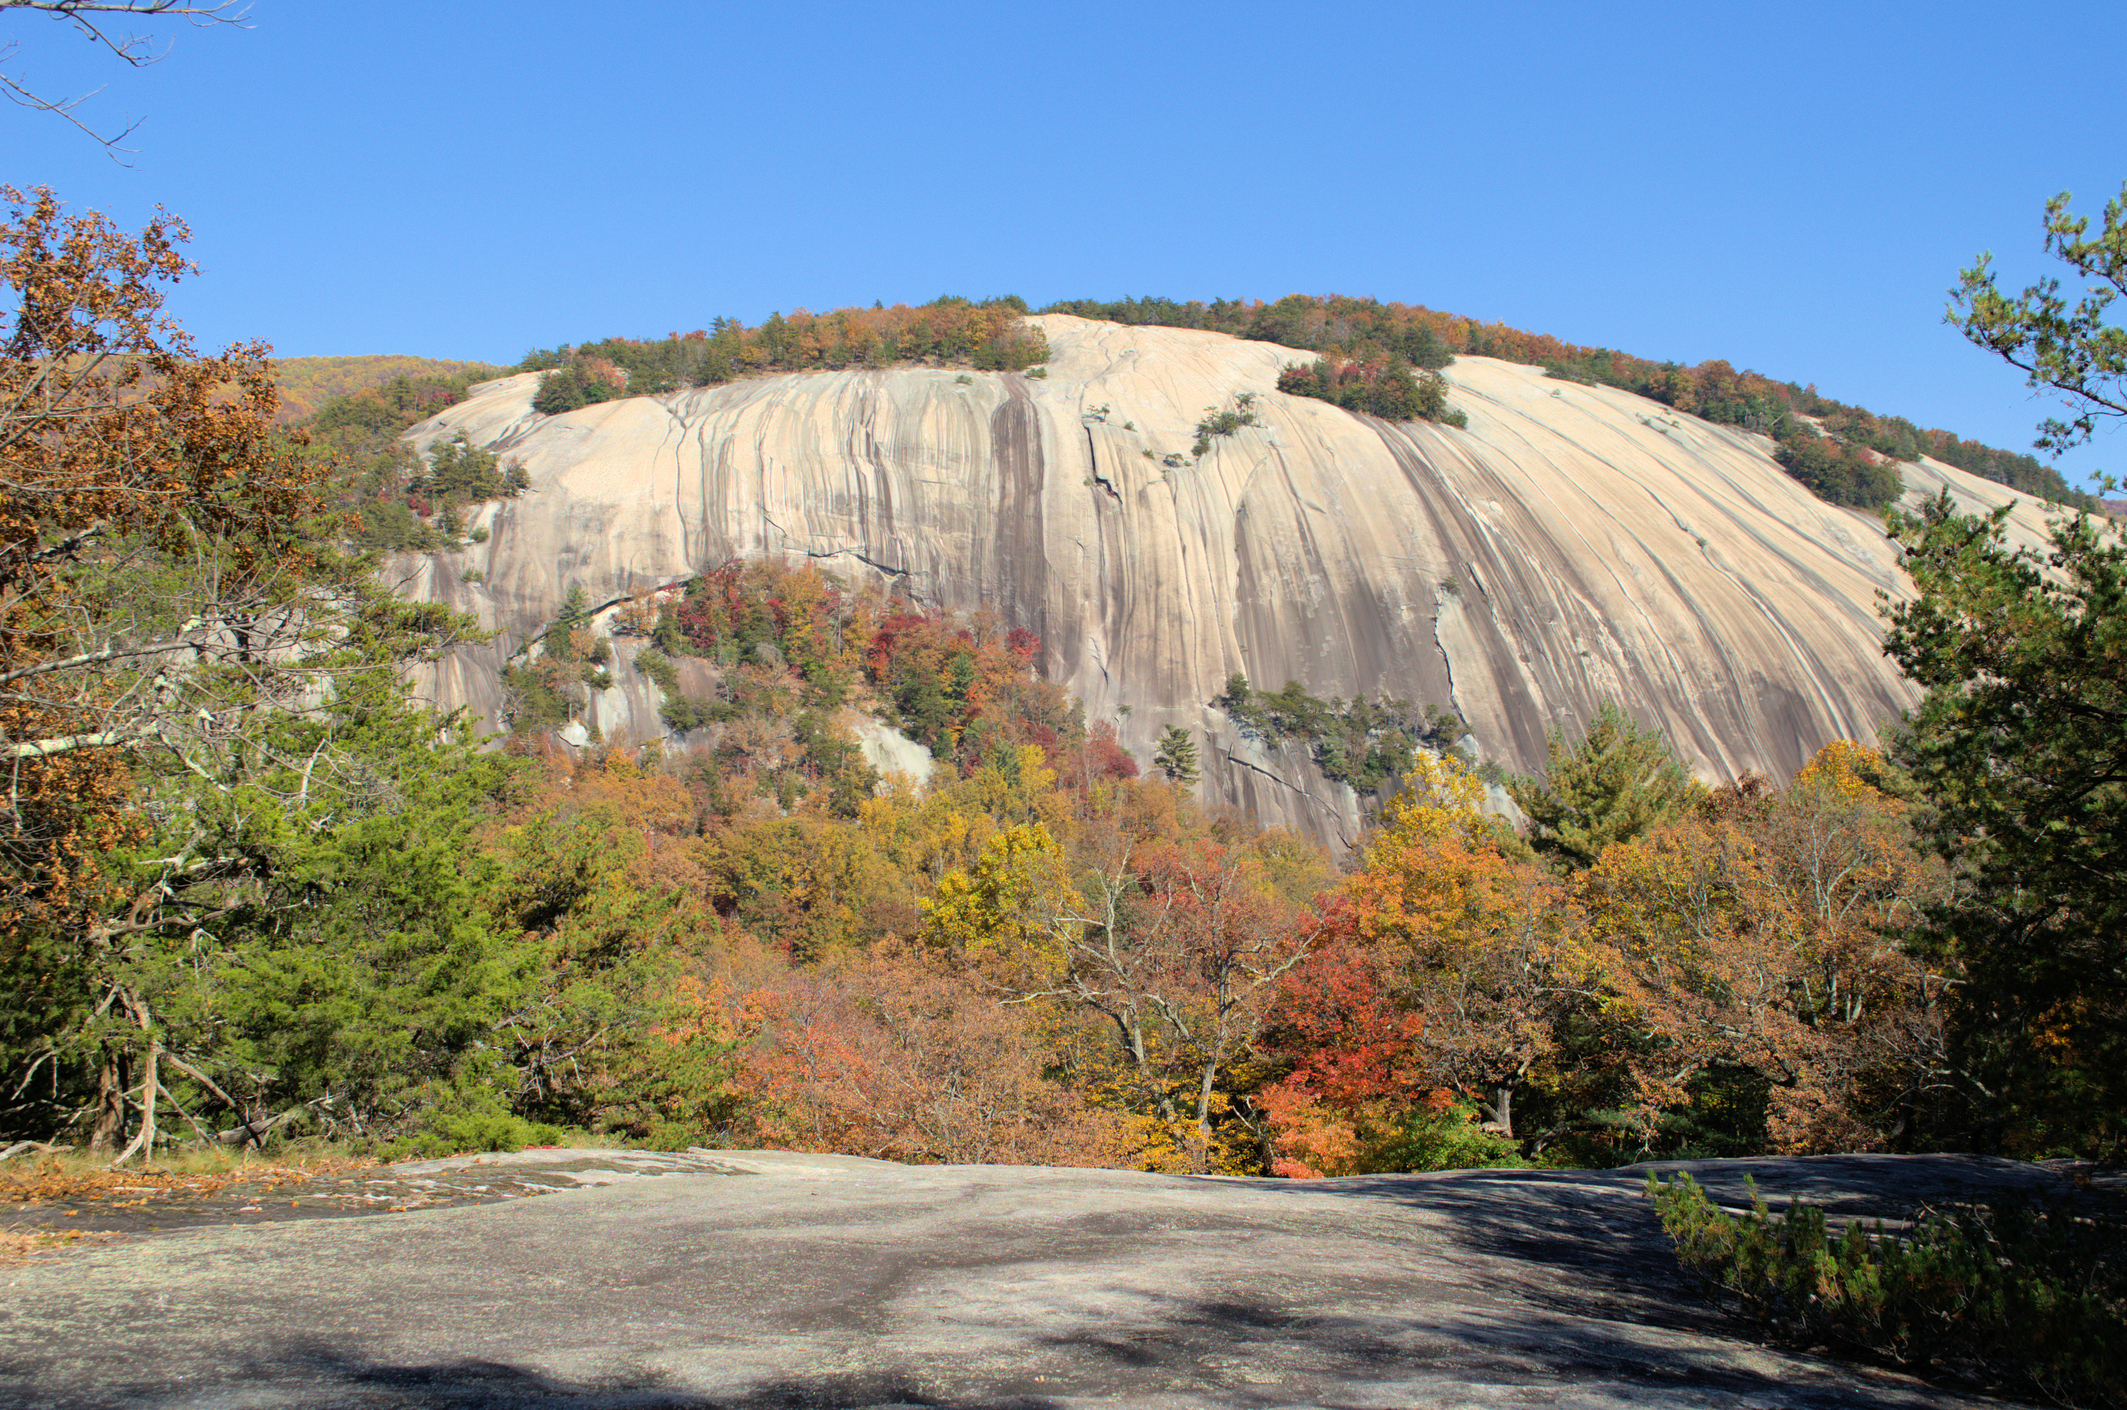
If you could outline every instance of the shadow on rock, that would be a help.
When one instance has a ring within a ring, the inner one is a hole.
[[[1500,1315],[1429,1308],[1421,1316],[1313,1315],[1260,1303],[1178,1302],[1171,1317],[1102,1333],[1050,1338],[1047,1346],[1089,1354],[1122,1373],[1162,1372],[1169,1387],[1210,1369],[1248,1369],[1266,1405],[1290,1405],[1290,1396],[1270,1387],[1406,1389],[1412,1406],[1460,1405],[1468,1388],[1534,1393],[1544,1403],[1575,1388],[1601,1387],[1600,1404],[1728,1404],[1798,1410],[1912,1410],[1935,1399],[1909,1378],[1797,1358],[1765,1371],[1739,1364],[1730,1350],[1693,1332],[1669,1333],[1638,1322],[1503,1309]],[[1227,1394],[1218,1403],[1248,1403]]]
[[[1552,1310],[1579,1316],[1656,1318],[1661,1324],[1703,1331],[1728,1325],[1698,1303],[1693,1286],[1677,1264],[1653,1207],[1640,1193],[1638,1180],[1606,1172],[1504,1170],[1456,1172],[1452,1177],[1357,1177],[1322,1183],[1323,1194],[1350,1199],[1391,1200],[1446,1217],[1441,1233],[1473,1258],[1469,1285],[1512,1295]]]
[[[939,1397],[904,1377],[844,1375],[781,1379],[725,1394],[708,1394],[676,1386],[668,1376],[653,1372],[575,1379],[499,1362],[469,1359],[423,1364],[395,1364],[352,1357],[313,1345],[232,1368],[213,1402],[247,1405],[362,1407],[366,1410],[651,1410],[1056,1410],[1056,1401],[1041,1397]],[[120,1404],[141,1409],[201,1404],[202,1385],[138,1382],[121,1390],[99,1392],[93,1400],[31,1395],[17,1399],[0,1392],[0,1405],[72,1410]]]

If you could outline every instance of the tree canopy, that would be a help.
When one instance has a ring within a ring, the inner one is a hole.
[[[1661,734],[1636,722],[1612,700],[1599,706],[1583,737],[1569,744],[1562,729],[1554,727],[1548,738],[1548,767],[1541,778],[1513,778],[1506,787],[1530,822],[1529,845],[1561,866],[1577,869],[1593,865],[1609,845],[1633,840],[1653,827],[1679,817],[1701,790]]]
[[[91,1082],[91,1146],[109,1147],[137,1110],[129,1151],[151,1143],[180,1053],[153,974],[177,962],[167,947],[192,944],[272,891],[307,831],[284,816],[370,775],[345,712],[413,660],[447,648],[466,624],[438,606],[402,602],[382,590],[318,520],[323,469],[272,427],[276,402],[263,346],[248,343],[205,357],[163,309],[165,287],[192,269],[178,251],[187,231],[168,216],[129,236],[95,213],[68,215],[51,192],[4,190],[14,208],[0,230],[0,274],[12,299],[0,340],[0,746],[11,783],[0,826],[0,968],[24,1001],[7,1016],[6,1057]],[[195,1064],[190,1077],[211,1092],[224,1085]]]
[[[2068,419],[2049,418],[2040,424],[2038,446],[2057,452],[2087,441],[2100,421],[2127,416],[2127,328],[2105,318],[2110,305],[2127,289],[2127,184],[2104,208],[2099,235],[2089,236],[2089,219],[2069,212],[2070,193],[2063,192],[2046,204],[2045,249],[2085,284],[2071,305],[2058,277],[2045,278],[2012,298],[1998,289],[1989,253],[1982,253],[1952,291],[1947,320],[1973,342],[2026,372],[2029,386],[2058,393],[2072,412]]]
[[[2118,1153],[2127,1142],[2127,549],[2113,524],[2082,511],[2053,521],[2046,549],[2010,547],[2005,532],[2008,510],[1964,515],[1946,492],[1914,514],[1894,513],[1886,520],[1918,592],[1887,609],[1886,652],[1926,694],[1893,736],[1893,752],[1926,803],[1919,832],[1952,867],[1960,889],[1933,906],[1919,945],[1965,971],[1949,1060],[1978,1128],[1965,1138],[1982,1145]],[[2105,316],[2127,284],[2127,184],[2093,237],[2064,192],[2046,204],[2045,248],[2086,284],[2073,304],[2053,277],[2010,297],[1998,290],[1988,254],[1960,274],[1947,319],[1970,339],[2026,372],[2030,386],[2058,393],[2072,414],[2040,423],[2038,446],[2057,452],[2087,440],[2099,426],[2127,414],[2127,331]]]
[[[2048,553],[2007,546],[2004,510],[1987,517],[1961,516],[1946,495],[1890,522],[1919,595],[1890,609],[1886,651],[1927,693],[1896,740],[1896,755],[1932,804],[1925,835],[1955,866],[1968,889],[1936,915],[1940,943],[1955,947],[1973,973],[1967,1000],[1977,1011],[1964,1030],[1970,1076],[2037,1119],[2109,1130],[2116,1144],[2127,1109],[2127,548],[2103,522],[2082,513],[2054,524]]]

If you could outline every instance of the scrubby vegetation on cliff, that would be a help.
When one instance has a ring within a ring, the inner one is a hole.
[[[1354,298],[1291,295],[1276,301],[1064,300],[1041,310],[1123,323],[1205,329],[1320,353],[1315,361],[1284,368],[1276,388],[1386,419],[1466,425],[1466,416],[1449,403],[1442,370],[1459,352],[1531,363],[1560,379],[1621,388],[1709,421],[1772,436],[1781,467],[1830,503],[1880,510],[1903,488],[1895,463],[1929,456],[2035,497],[2085,508],[2094,503],[2035,457],[1992,447],[1824,397],[1815,389],[1737,369],[1717,358],[1688,368],[1412,305]],[[1023,323],[1024,300],[942,298],[929,304],[773,315],[758,328],[720,317],[709,328],[659,339],[612,338],[528,353],[516,370],[543,372],[534,408],[554,414],[627,395],[651,395],[772,373],[913,364],[1025,371],[1045,362],[1049,353],[1040,331]]]
[[[307,444],[306,454],[330,480],[330,499],[347,517],[348,538],[363,550],[433,550],[457,545],[464,533],[463,514],[471,504],[518,495],[528,484],[520,467],[458,437],[421,455],[401,438],[410,427],[463,400],[470,385],[493,375],[497,370],[470,364],[467,370],[448,375],[394,376],[387,382],[326,400],[316,413],[291,427]]]
[[[1448,405],[1446,380],[1438,371],[1414,372],[1398,358],[1378,356],[1364,361],[1333,362],[1323,358],[1307,366],[1290,365],[1282,370],[1275,386],[1282,392],[1325,400],[1346,409],[1397,421],[1420,419],[1461,427],[1467,426],[1466,414]]]
[[[611,338],[528,353],[517,370],[543,372],[534,408],[553,415],[624,395],[651,395],[776,373],[918,364],[1021,371],[1046,361],[1048,350],[1040,330],[1024,324],[1025,301],[1009,297],[978,302],[946,296],[925,305],[841,309],[819,316],[800,309],[787,316],[778,312],[756,328],[721,316],[708,328],[658,339]]]
[[[1921,453],[2035,497],[2076,507],[2090,503],[2051,467],[2029,455],[2001,450],[1823,397],[1815,389],[1736,369],[1718,358],[1690,367],[1597,348],[1414,305],[1348,297],[1291,295],[1270,303],[1250,300],[1179,301],[1162,298],[1061,301],[1041,310],[1129,324],[1205,329],[1324,354],[1313,366],[1289,369],[1279,387],[1393,419],[1452,420],[1440,388],[1422,373],[1445,366],[1458,353],[1539,365],[1556,378],[1621,388],[1710,421],[1777,437],[1783,468],[1831,502],[1880,509],[1896,496],[1899,481],[1890,460],[1915,460]]]
[[[1324,775],[1367,795],[1399,782],[1413,769],[1420,748],[1441,752],[1457,746],[1467,733],[1460,718],[1450,711],[1383,696],[1375,700],[1314,697],[1298,681],[1288,681],[1276,691],[1255,690],[1243,674],[1234,673],[1211,703],[1224,712],[1242,735],[1274,744],[1290,739],[1301,742]]]
[[[1104,724],[1088,729],[1083,710],[1037,672],[1040,640],[1026,630],[1006,627],[993,615],[931,612],[875,589],[855,593],[812,564],[736,560],[690,580],[677,594],[641,595],[616,613],[616,631],[643,640],[633,664],[659,686],[664,724],[738,771],[776,754],[764,742],[771,735],[818,734],[834,711],[856,708],[877,716],[963,776],[985,767],[1017,769],[1020,750],[1031,745],[1058,771],[1134,778],[1138,767]],[[606,672],[611,643],[587,630],[580,598],[574,595],[543,640],[539,658],[511,670],[508,712],[519,733],[559,725]],[[876,783],[840,744],[823,764],[823,736],[799,745],[806,762],[794,773],[751,778],[747,785],[775,793],[786,807],[824,782],[848,802],[847,788]],[[681,663],[693,659],[703,667],[692,693],[681,682]]]

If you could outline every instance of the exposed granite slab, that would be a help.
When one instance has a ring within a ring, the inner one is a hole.
[[[1270,689],[1297,678],[1322,697],[1386,694],[1459,710],[1484,754],[1523,772],[1542,764],[1547,726],[1577,728],[1609,697],[1665,731],[1711,780],[1754,769],[1783,779],[1829,738],[1864,738],[1914,697],[1881,652],[1877,594],[1906,590],[1876,517],[1822,503],[1777,467],[1767,438],[1700,421],[1626,392],[1547,379],[1537,368],[1468,356],[1446,372],[1470,426],[1393,425],[1273,390],[1280,366],[1312,355],[1217,334],[1047,316],[1047,378],[920,368],[779,376],[542,416],[530,410],[535,374],[495,381],[415,432],[420,443],[459,433],[524,461],[531,492],[478,511],[485,543],[397,564],[406,591],[468,608],[501,633],[490,647],[457,654],[422,688],[491,716],[500,706],[499,665],[551,621],[574,584],[602,604],[742,555],[814,560],[854,582],[882,581],[935,606],[992,609],[1045,639],[1048,669],[1145,759],[1163,726],[1186,725],[1202,741],[1203,796],[1341,843],[1358,835],[1359,800],[1318,774],[1302,750],[1248,741],[1209,702],[1234,671]],[[661,736],[656,690],[621,641],[612,687],[590,703],[590,718],[610,741]],[[2042,510],[2003,488],[1930,461],[1908,469],[1915,495],[1946,487],[1975,508],[2016,502],[2014,531],[2027,542],[2042,532]],[[1188,458],[1197,419],[1252,392],[1260,419]]]
[[[1298,1183],[1006,1167],[902,1167],[851,1158],[696,1151],[685,1170],[491,1205],[159,1235],[58,1255],[0,1274],[8,1293],[0,1337],[0,1406],[994,1406],[1504,1406],[1911,1407],[1991,1404],[1937,1385],[1754,1345],[1690,1296],[1640,1191],[1646,1172],[1475,1172]],[[2059,1171],[1955,1156],[1692,1163],[1717,1198],[1740,1203],[1745,1172],[1775,1197],[1802,1191],[1853,1212],[1896,1214],[1929,1197],[2066,1185]],[[557,1185],[537,1152],[475,1172]],[[460,1162],[412,1178],[471,1179]]]

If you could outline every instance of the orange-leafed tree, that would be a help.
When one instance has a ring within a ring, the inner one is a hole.
[[[1116,1114],[1089,1103],[1085,1093],[1051,1079],[1049,1047],[1034,1010],[1007,1005],[971,976],[918,951],[892,943],[809,967],[794,967],[744,937],[733,936],[688,984],[695,1014],[672,1035],[705,1053],[724,1078],[714,1116],[725,1138],[795,1149],[838,1152],[911,1162],[1110,1165],[1122,1158],[1124,1132]]]
[[[1650,1149],[1661,1123],[1726,1103],[1729,1140],[1796,1152],[1881,1148],[1902,1134],[1942,1080],[1944,1000],[1953,976],[1913,955],[1898,939],[1940,877],[1913,849],[1907,809],[1879,755],[1844,740],[1822,749],[1783,793],[1757,785],[1718,791],[1690,818],[1610,849],[1577,883],[1603,976],[1602,1022],[1612,1028],[1641,1142]]]
[[[1265,1034],[1267,1054],[1287,1071],[1255,1096],[1271,1130],[1270,1173],[1297,1178],[1367,1172],[1377,1167],[1372,1155],[1394,1142],[1416,1108],[1436,1089],[1423,1048],[1426,1018],[1397,983],[1389,954],[1381,947],[1355,940],[1352,908],[1340,900],[1332,905],[1311,952],[1284,978],[1270,1013]]]
[[[1482,788],[1458,763],[1423,755],[1367,851],[1365,864],[1345,888],[1354,939],[1384,954],[1409,1005],[1424,1018],[1423,1058],[1432,1084],[1473,1099],[1498,1133],[1514,1139],[1514,1096],[1554,1051],[1554,1018],[1582,981],[1584,958],[1575,938],[1576,918],[1559,885],[1535,863],[1506,855],[1501,825],[1481,811]]]
[[[1588,965],[1562,885],[1532,860],[1501,821],[1483,812],[1484,788],[1454,760],[1422,755],[1363,852],[1363,863],[1328,904],[1313,952],[1287,976],[1271,1018],[1266,1045],[1285,1073],[1258,1098],[1274,1126],[1274,1172],[1301,1177],[1463,1164],[1512,1163],[1517,1157],[1517,1096],[1552,1077],[1559,1017],[1575,1003]]]
[[[927,908],[924,940],[938,952],[960,957],[997,992],[1015,1002],[1070,1010],[1093,1017],[1111,1036],[1112,1090],[1157,1127],[1154,1139],[1182,1169],[1253,1167],[1261,1162],[1267,1131],[1241,1094],[1280,978],[1305,954],[1309,933],[1297,909],[1279,898],[1248,851],[1209,841],[1134,843],[1124,837],[1074,877],[1061,847],[1039,826],[1020,826],[993,837],[973,870],[947,874]]]

